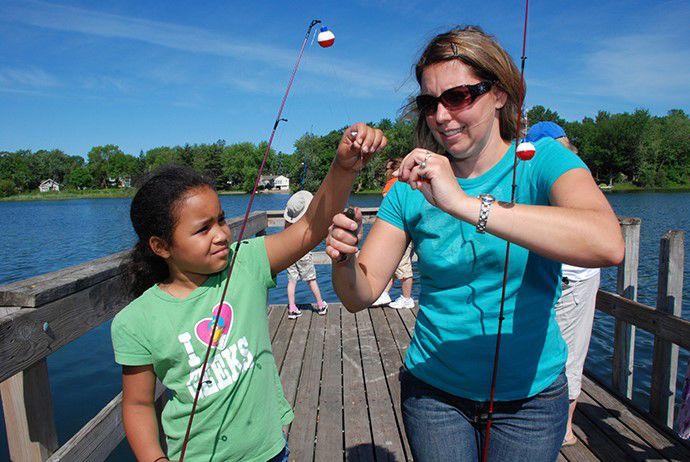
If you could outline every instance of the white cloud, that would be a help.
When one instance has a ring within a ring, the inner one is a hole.
[[[28,68],[6,68],[0,69],[0,86],[4,90],[21,90],[44,89],[59,86],[59,82],[56,78],[42,70],[34,67]]]
[[[99,12],[85,9],[36,1],[9,1],[0,12],[0,19],[8,20],[41,28],[113,38],[133,40],[195,54],[206,54],[229,57],[242,61],[253,61],[285,69],[292,69],[296,55],[296,50],[289,50],[260,44],[232,40],[225,36],[193,27]],[[377,70],[354,62],[347,62],[321,57],[314,55],[304,65],[305,72],[323,75],[332,74],[335,78],[348,84],[369,89],[394,90],[396,78],[381,70]],[[366,73],[360,70],[367,69]]]

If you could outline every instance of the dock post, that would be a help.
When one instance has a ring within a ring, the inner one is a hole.
[[[616,319],[615,326],[612,377],[612,384],[614,389],[627,398],[632,398],[635,336],[635,326]],[[625,245],[625,256],[622,263],[618,266],[617,281],[617,294],[636,302],[637,296],[639,254],[641,220],[637,218],[624,218],[620,223]]]
[[[46,360],[42,359],[1,383],[0,390],[6,427],[8,444],[11,460],[19,462],[36,462],[46,460],[58,447],[55,423],[53,413],[53,407]]]
[[[674,410],[679,350],[678,346],[655,336],[651,381],[650,400],[650,412],[653,418],[663,425],[673,428]],[[684,257],[684,231],[673,230],[668,232],[661,238],[660,245],[658,283],[656,310],[680,317],[682,312]]]

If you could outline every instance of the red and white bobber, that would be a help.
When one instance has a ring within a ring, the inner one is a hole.
[[[534,157],[536,150],[535,146],[530,142],[523,142],[518,145],[516,153],[519,159],[526,161],[531,159]]]
[[[329,47],[333,45],[335,40],[335,34],[325,26],[320,28],[320,32],[318,33],[317,40],[320,46],[325,48]]]

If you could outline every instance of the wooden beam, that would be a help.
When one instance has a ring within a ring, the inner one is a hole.
[[[612,366],[612,386],[620,393],[628,398],[632,398],[635,336],[635,327],[623,321],[616,319],[614,335],[614,348]],[[625,244],[625,258],[618,268],[617,287],[618,294],[631,300],[637,300],[637,289],[639,254],[640,230],[641,220],[636,218],[619,219]]]
[[[679,350],[677,346],[657,336],[654,341],[653,360],[650,395],[650,413],[658,422],[669,427],[673,427],[677,372]],[[661,312],[680,317],[682,313],[684,257],[684,231],[669,231],[661,238],[660,246],[657,305],[656,309]]]
[[[105,461],[113,450],[119,445],[125,435],[122,418],[122,393],[120,393],[112,400],[92,419],[56,452],[47,461],[52,462],[79,462],[83,461],[94,462]],[[164,394],[165,388],[158,380],[155,391],[155,400],[157,409],[167,401],[167,395]]]
[[[266,212],[268,219],[268,227],[284,227],[285,221],[283,217],[283,210],[272,210]],[[376,219],[376,215],[378,211],[378,207],[360,207],[363,217],[363,224],[372,224]]]
[[[76,339],[91,329],[110,319],[132,299],[124,291],[121,278],[114,277],[61,299],[49,303],[39,308],[25,308],[0,318],[0,382],[8,378],[51,354],[64,345]]]
[[[597,294],[596,308],[626,323],[634,325],[682,348],[690,350],[690,321],[681,318],[670,314],[661,312],[652,307],[632,301],[607,291],[599,290]]]
[[[36,307],[64,297],[92,286],[119,274],[121,261],[128,256],[128,251],[124,251],[61,270],[19,281],[0,287],[0,306]]]
[[[41,360],[1,383],[0,388],[10,457],[12,461],[30,462],[45,461],[58,447],[52,400],[46,361]]]

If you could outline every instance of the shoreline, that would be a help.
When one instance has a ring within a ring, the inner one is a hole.
[[[93,190],[82,192],[74,191],[39,193],[21,194],[0,198],[0,202],[21,202],[44,201],[52,201],[82,199],[104,199],[133,197],[135,191],[132,187],[125,189],[117,189]],[[684,186],[661,188],[641,188],[625,184],[627,185],[615,186],[611,189],[602,189],[602,192],[606,194],[615,193],[643,193],[647,192],[654,193],[675,193],[690,192],[690,186]],[[245,195],[250,193],[242,191],[229,191],[218,191],[219,196],[236,195]],[[355,195],[380,195],[382,190],[365,190],[351,194]],[[291,192],[279,191],[260,191],[256,194],[292,194]]]

